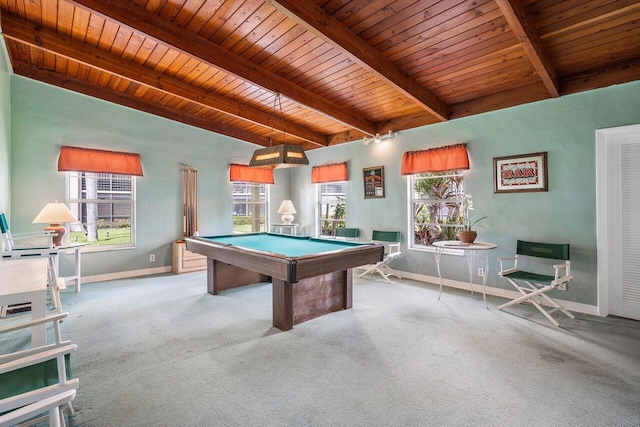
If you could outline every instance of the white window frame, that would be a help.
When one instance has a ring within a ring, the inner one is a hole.
[[[346,206],[347,206],[348,193],[347,186],[347,181],[336,181],[334,182],[320,183],[316,184],[317,188],[316,193],[317,198],[316,209],[316,236],[320,238],[335,238],[335,236],[325,235],[322,234],[322,216],[323,210],[322,195],[323,197],[322,188],[323,185],[340,184],[344,185],[344,194],[344,206],[345,211],[344,220],[340,220],[346,224],[348,211]]]
[[[233,181],[232,184],[232,232],[235,234],[244,234],[233,229],[233,216],[235,216],[235,208],[234,208],[236,204],[251,205],[264,205],[265,213],[265,232],[268,232],[270,229],[270,214],[269,210],[270,202],[270,191],[271,187],[270,184],[266,184],[253,182],[243,181]],[[264,185],[265,189],[265,201],[248,201],[236,202],[233,197],[234,195],[233,190],[233,186],[238,185],[248,185],[253,187]],[[251,233],[260,231],[250,231]]]
[[[131,200],[107,200],[99,199],[95,200],[79,198],[71,198],[70,189],[72,174],[79,174],[84,172],[72,171],[65,173],[65,202],[68,207],[73,203],[84,204],[82,203],[112,204],[116,203],[121,204],[129,202],[131,215],[130,224],[131,232],[130,230],[131,242],[124,244],[117,244],[95,245],[89,243],[83,249],[84,252],[96,252],[117,250],[126,249],[134,249],[136,246],[136,221],[137,216],[136,209],[136,176],[125,174],[109,174],[112,175],[127,175],[131,177]],[[80,220],[72,224],[72,228],[74,224],[82,224]],[[70,230],[67,236],[71,237],[72,230]]]
[[[414,187],[415,179],[422,174],[407,175],[407,195],[408,207],[407,212],[408,218],[407,223],[408,227],[407,232],[409,237],[408,240],[408,249],[418,251],[431,252],[435,252],[435,247],[431,245],[415,244],[415,238],[414,207],[414,203],[435,202],[442,200],[457,201],[461,206],[464,199],[465,190],[464,189],[464,175],[462,170],[457,171],[453,171],[442,176],[457,176],[461,178],[461,183],[462,191],[458,193],[458,197],[451,199],[440,199],[416,198]],[[445,249],[444,253],[459,255],[464,255],[463,251],[452,249]],[[462,224],[459,224],[458,228],[462,228]],[[458,240],[456,237],[451,240]]]

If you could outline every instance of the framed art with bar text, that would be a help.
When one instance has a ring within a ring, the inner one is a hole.
[[[547,170],[547,152],[540,152],[513,156],[497,157],[493,159],[494,163],[494,193],[527,192],[548,191]]]

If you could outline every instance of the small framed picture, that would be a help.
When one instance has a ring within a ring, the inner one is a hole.
[[[548,191],[547,170],[547,152],[540,152],[514,156],[498,157],[494,158],[494,193],[525,192],[529,192]]]
[[[384,166],[375,166],[377,167],[363,168],[364,190],[364,199],[375,198],[385,198],[384,187]]]

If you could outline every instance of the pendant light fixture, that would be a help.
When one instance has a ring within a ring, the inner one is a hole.
[[[277,92],[275,94],[273,109],[273,118],[269,143],[269,147],[258,149],[254,152],[248,167],[277,168],[282,168],[299,166],[310,164],[301,146],[288,144],[286,142],[286,134],[284,130],[284,121],[281,100],[281,94]],[[273,146],[273,141],[274,125],[277,113],[277,106],[279,106],[280,116],[282,122],[283,136],[283,144],[279,145]]]

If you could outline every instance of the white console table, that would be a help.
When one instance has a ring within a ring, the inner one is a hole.
[[[299,224],[271,224],[272,232],[280,234],[284,234],[297,235],[297,228]]]

